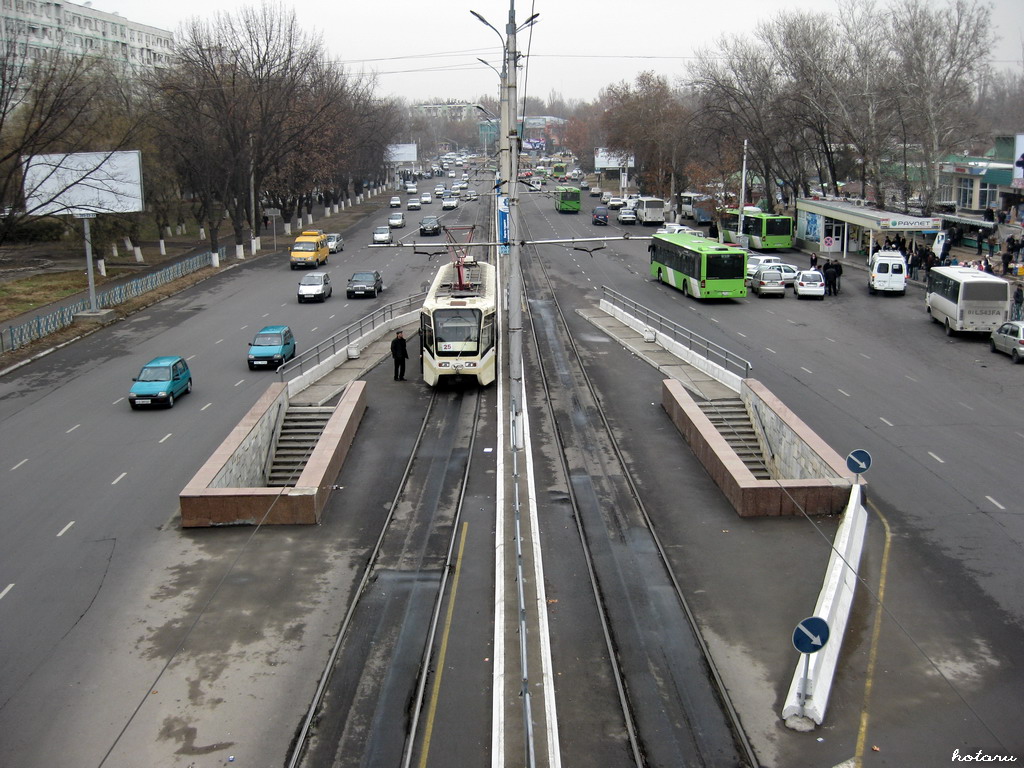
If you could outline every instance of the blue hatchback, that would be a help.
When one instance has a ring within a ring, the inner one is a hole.
[[[249,348],[248,357],[248,365],[250,369],[255,370],[261,368],[278,368],[290,359],[294,358],[296,353],[296,342],[290,327],[281,325],[266,326],[258,332]]]
[[[144,366],[135,378],[128,397],[132,409],[154,405],[174,406],[175,398],[192,391],[193,382],[191,372],[186,361],[181,356],[162,356],[153,359]]]

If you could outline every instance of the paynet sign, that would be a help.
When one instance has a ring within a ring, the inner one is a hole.
[[[900,218],[880,219],[879,224],[881,229],[932,230],[941,228],[941,220],[937,218],[927,218],[914,217],[910,218]]]

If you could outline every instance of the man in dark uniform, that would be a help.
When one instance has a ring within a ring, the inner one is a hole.
[[[394,361],[394,379],[397,381],[405,381],[405,362],[408,357],[406,342],[403,335],[403,331],[398,330],[395,337],[391,343],[391,355]]]
[[[840,261],[834,260],[832,264],[835,274],[834,291],[834,295],[838,295],[841,289],[841,279],[843,271],[842,265]]]

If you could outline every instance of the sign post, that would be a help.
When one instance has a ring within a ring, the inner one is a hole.
[[[813,616],[804,619],[798,623],[793,633],[792,642],[797,651],[804,655],[804,671],[801,684],[800,703],[800,716],[805,717],[805,704],[808,697],[809,673],[809,663],[810,655],[819,651],[825,646],[828,640],[830,630],[827,621],[822,618]]]

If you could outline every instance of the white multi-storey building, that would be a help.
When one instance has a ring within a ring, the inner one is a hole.
[[[172,57],[173,37],[169,31],[130,21],[118,14],[105,12],[92,7],[90,2],[80,4],[58,0],[0,0],[0,16],[3,26],[2,34],[9,40],[15,39],[23,46],[24,55],[34,58],[45,56],[48,51],[58,49],[71,54],[88,54],[123,62],[133,68],[147,68],[168,66]]]

